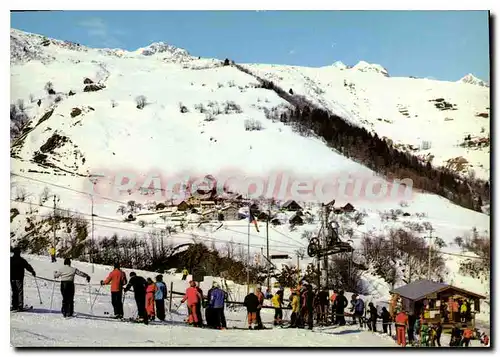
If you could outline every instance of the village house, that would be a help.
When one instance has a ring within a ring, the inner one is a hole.
[[[188,211],[190,207],[190,206],[187,202],[183,200],[178,204],[177,205],[177,210],[183,212]]]
[[[355,211],[354,206],[352,204],[348,203],[343,207],[342,206],[342,210],[345,212],[351,212]]]
[[[459,313],[461,304],[466,304],[467,311],[464,323],[471,327],[475,327],[475,314],[480,312],[480,300],[486,298],[482,295],[444,283],[440,283],[428,280],[419,280],[390,291],[393,297],[394,305],[399,301],[399,305],[409,313],[418,316],[422,315],[425,322],[432,323],[441,322],[444,328],[451,328],[456,322],[462,322],[463,317]],[[394,310],[397,306],[391,306]]]
[[[302,225],[304,224],[304,220],[303,219],[300,215],[296,213],[297,214],[292,215],[292,217],[290,217],[289,222],[292,225]]]
[[[289,211],[296,211],[304,209],[294,200],[288,200],[282,205],[282,209]]]
[[[237,207],[233,205],[228,205],[230,206],[223,207],[220,211],[219,220],[224,221],[234,221],[239,219],[238,213],[238,209]]]
[[[200,201],[200,208],[203,210],[207,209],[211,209],[215,208],[215,202],[213,201]]]
[[[257,216],[258,221],[259,220],[266,221],[269,217],[268,212],[264,211],[260,212]]]
[[[210,210],[203,211],[202,214],[203,219],[210,220],[217,220],[218,218],[218,213],[216,209],[208,209]]]

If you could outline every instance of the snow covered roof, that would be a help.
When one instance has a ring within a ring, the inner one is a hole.
[[[421,280],[405,285],[390,292],[399,295],[408,299],[416,301],[423,299],[425,296],[445,290],[449,288],[455,289],[476,297],[484,299],[485,297],[481,295],[443,283],[439,283],[428,280]]]

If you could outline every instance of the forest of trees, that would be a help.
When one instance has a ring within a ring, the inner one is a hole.
[[[234,65],[240,70],[255,77],[261,82],[262,88],[275,91],[278,95],[294,106],[294,109],[282,114],[280,120],[284,123],[291,126],[302,135],[315,135],[324,139],[329,146],[337,150],[344,155],[360,163],[391,180],[408,178],[412,180],[414,188],[431,192],[447,198],[459,205],[480,212],[482,204],[490,201],[490,187],[489,182],[473,178],[460,177],[457,173],[445,168],[437,168],[432,166],[430,162],[423,162],[410,153],[400,151],[392,146],[392,144],[367,131],[366,129],[352,125],[342,118],[326,111],[313,104],[304,97],[297,95],[292,95],[272,82],[260,78],[240,65]]]

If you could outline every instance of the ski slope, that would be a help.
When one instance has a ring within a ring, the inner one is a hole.
[[[91,275],[91,290],[82,278],[76,276],[75,311],[77,317],[65,319],[60,312],[61,300],[58,283],[47,282],[39,278],[52,278],[54,270],[63,264],[60,258],[57,263],[51,263],[49,257],[29,255],[25,257],[37,273],[41,299],[40,303],[34,278],[28,272],[25,278],[25,303],[34,306],[33,310],[20,313],[11,313],[10,323],[11,329],[11,344],[15,347],[196,347],[204,346],[215,347],[397,347],[393,337],[379,333],[374,333],[356,326],[321,328],[315,327],[313,332],[301,329],[273,329],[261,331],[240,330],[246,328],[245,311],[240,309],[225,312],[228,330],[220,331],[187,327],[183,321],[187,313],[185,305],[176,310],[180,302],[179,297],[174,298],[172,313],[167,312],[166,322],[152,322],[148,325],[121,322],[106,318],[105,312],[112,312],[109,290],[109,286],[100,287],[98,282],[106,277],[112,267],[95,265],[93,274],[90,264],[73,261],[71,265]],[[125,317],[136,316],[135,302],[130,292],[125,295],[124,309]],[[170,281],[174,282],[174,290],[183,291],[188,285],[177,276],[164,275],[164,280],[170,290]],[[263,309],[262,317],[265,326],[272,328],[273,309]],[[205,292],[210,288],[213,278],[207,276],[200,286]],[[153,278],[158,274],[153,272],[136,271],[140,276]],[[443,335],[441,344],[445,347],[449,342],[449,335]],[[480,346],[479,341],[472,341],[472,347]],[[284,319],[289,320],[289,311],[285,310]],[[90,311],[90,306],[95,298],[94,308]],[[124,269],[127,274],[132,270]]]
[[[162,230],[174,223],[162,220],[159,215],[144,209],[139,213],[149,213],[132,222],[123,222],[123,215],[117,213],[118,207],[130,200],[164,202],[167,198],[141,195],[138,188],[151,174],[159,174],[164,178],[213,175],[232,173],[267,178],[273,171],[286,172],[303,177],[328,177],[342,171],[364,178],[377,176],[374,172],[330,149],[319,139],[300,136],[278,120],[268,119],[267,112],[284,110],[288,104],[272,91],[259,88],[255,78],[217,60],[192,56],[183,50],[159,43],[131,52],[115,49],[94,49],[54,40],[46,47],[42,36],[11,29],[11,104],[23,99],[30,120],[30,131],[11,148],[11,172],[22,176],[11,176],[11,207],[19,210],[10,227],[15,239],[24,235],[28,216],[41,220],[53,211],[51,198],[40,206],[39,196],[46,187],[59,197],[58,208],[79,214],[90,224],[91,211],[95,216],[95,235],[96,239],[116,233],[123,237],[138,236],[147,240],[149,232]],[[489,98],[489,88],[467,83],[452,83],[419,79],[385,77],[384,68],[362,63],[351,70],[340,64],[331,67],[311,68],[270,65],[244,65],[257,74],[310,99],[358,125],[362,125],[396,142],[419,146],[423,140],[431,142],[430,150],[417,150],[417,154],[434,154],[434,164],[441,165],[449,158],[460,156],[467,158],[478,176],[489,178],[489,149],[469,150],[455,146],[464,134],[489,135],[489,119],[475,116],[476,112],[485,112]],[[490,216],[457,206],[441,197],[423,192],[414,192],[402,208],[400,200],[377,202],[336,198],[338,207],[350,202],[359,210],[368,214],[361,226],[347,220],[341,224],[342,231],[354,228],[353,246],[359,248],[363,234],[379,234],[400,226],[406,221],[432,223],[434,234],[446,242],[447,282],[489,296],[489,282],[461,276],[458,272],[460,249],[453,244],[454,238],[465,234],[475,227],[482,233],[489,234]],[[246,251],[248,240],[248,221],[212,222],[199,226],[197,216],[185,229],[167,238],[173,244],[201,241],[222,251],[230,240]],[[307,231],[318,232],[320,223],[317,206],[311,204],[310,210],[316,217],[314,222],[292,230],[285,215],[284,224],[270,228],[270,254],[290,254],[291,259],[279,263],[295,265],[297,251],[305,248],[308,242],[300,236]],[[374,300],[382,303],[388,299],[389,284],[367,271],[362,280]],[[259,223],[260,233],[250,226],[250,255],[260,254],[266,247],[265,223]],[[117,183],[115,177],[125,173],[135,174],[137,182],[134,192],[116,194]],[[411,215],[388,223],[381,220],[380,213],[391,209],[401,209]],[[42,166],[34,160],[55,134],[67,138],[48,150]],[[441,97],[458,106],[456,111],[439,111],[429,100]],[[106,87],[96,92],[84,92],[86,78]],[[92,207],[90,174],[104,174],[97,184]],[[246,120],[260,121],[263,129],[250,131],[245,129]],[[489,304],[481,305],[481,321],[489,324]],[[137,109],[136,97],[144,95],[147,102],[143,109]],[[44,88],[48,81],[52,82],[56,95],[49,95]],[[20,189],[26,190],[27,198],[21,202],[16,197]],[[311,260],[307,256],[299,264],[304,269]],[[53,109],[51,116],[44,121],[39,120]],[[56,234],[66,237],[63,226]],[[72,118],[75,107],[82,112]],[[139,219],[146,223],[144,229],[138,225]],[[164,186],[165,193],[172,193],[171,188]],[[418,218],[416,213],[425,213],[426,217]],[[344,86],[344,79],[354,87]],[[401,114],[405,109],[410,117]],[[180,112],[183,105],[188,112]],[[454,120],[445,120],[451,114]]]

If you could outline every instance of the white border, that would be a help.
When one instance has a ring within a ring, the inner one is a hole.
[[[368,1],[351,0],[346,2],[333,4],[324,0],[310,0],[306,2],[283,1],[253,0],[250,4],[235,0],[185,1],[158,1],[106,2],[99,0],[87,0],[80,3],[59,0],[41,3],[33,0],[18,0],[8,7],[16,9],[88,10],[192,10],[196,9],[203,10],[255,10],[259,9],[274,10],[278,9],[301,10],[390,10],[483,10],[491,9],[494,16],[499,2],[491,0],[478,0],[471,2],[463,2],[436,0],[422,0],[413,2],[384,0]],[[2,328],[2,350],[10,356],[15,352],[10,345],[10,317],[7,312],[10,298],[10,290],[6,282],[1,303],[3,317],[2,321],[9,321],[9,326]],[[1,141],[3,149],[2,162],[7,167],[9,162],[9,130],[2,130]],[[7,257],[8,232],[6,227],[11,226],[7,219],[10,207],[6,207],[4,214],[0,215],[5,245],[4,256]],[[3,83],[2,90],[4,108],[2,112],[7,113],[7,107],[9,103],[10,73],[6,73]],[[2,170],[2,196],[1,202],[6,206],[9,201],[7,189],[9,178],[6,170]],[[9,41],[6,34],[3,41],[2,62],[6,72],[10,62],[9,49]],[[230,353],[273,354],[288,354],[294,351],[257,351],[249,349],[240,351],[226,351]],[[341,355],[358,355],[363,351],[314,351],[319,353]],[[167,349],[164,353],[171,355],[208,353],[206,351],[171,351]],[[85,350],[80,352],[86,355],[99,356],[109,351],[91,351]],[[2,11],[2,23],[10,25],[10,14],[6,11]],[[7,258],[0,261],[3,266],[3,272],[9,271]],[[136,355],[143,355],[144,351],[135,351],[127,352]],[[495,344],[498,340],[498,333],[490,338]],[[495,97],[491,100],[498,104],[498,98],[495,92]],[[426,355],[433,355],[439,353],[426,351]],[[493,38],[496,49],[498,43],[497,38]],[[493,167],[500,167],[496,159]],[[300,350],[296,353],[310,353]],[[1,2],[4,7],[9,2]],[[492,292],[496,301],[498,296]],[[39,353],[48,354],[49,350]],[[491,83],[497,78],[490,78]],[[386,351],[381,351],[377,353],[386,353]],[[7,125],[6,119],[3,126]],[[491,185],[496,187],[496,182]]]

